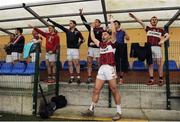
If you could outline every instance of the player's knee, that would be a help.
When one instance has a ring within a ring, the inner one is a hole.
[[[117,89],[117,88],[113,86],[114,87],[110,87],[112,93],[116,93]]]
[[[49,62],[49,66],[52,67],[53,63],[51,62]]]
[[[73,65],[72,62],[69,61],[68,64],[68,66],[72,66]]]
[[[77,61],[75,63],[74,61],[74,65],[77,67],[80,66],[79,62]]]
[[[51,64],[53,68],[56,68],[56,64],[54,63]]]
[[[87,64],[88,66],[92,66],[92,62],[90,61],[88,61]]]
[[[94,88],[93,93],[95,94],[99,94],[100,93],[100,89],[98,88]]]
[[[151,64],[147,66],[150,68],[153,68],[153,64]]]
[[[46,65],[48,68],[49,64],[49,61],[46,61]]]
[[[163,64],[161,62],[157,62],[157,65],[160,66]]]

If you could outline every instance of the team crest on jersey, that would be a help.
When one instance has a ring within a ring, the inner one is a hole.
[[[106,46],[108,47],[102,48],[100,46],[100,54],[110,53],[113,52],[114,54],[115,50],[116,49],[113,49],[111,45]]]
[[[149,30],[147,33],[147,36],[149,36],[161,38],[162,34],[162,33],[157,31],[153,31]]]

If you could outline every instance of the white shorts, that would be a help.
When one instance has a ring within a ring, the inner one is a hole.
[[[162,58],[162,54],[161,47],[159,46],[151,46],[152,54],[152,58],[155,59]]]
[[[97,78],[101,80],[109,80],[116,79],[117,78],[116,69],[114,66],[108,65],[101,65],[98,71]]]
[[[46,53],[45,57],[47,61],[48,60],[50,62],[55,62],[56,60],[56,54],[52,54]]]
[[[67,49],[67,59],[68,61],[72,61],[74,59],[79,59],[79,49]]]
[[[11,54],[13,62],[15,60],[19,60],[21,56],[21,53],[16,52],[12,52]]]
[[[100,57],[100,49],[99,48],[95,48],[89,47],[88,50],[88,56],[96,58]]]
[[[31,61],[34,62],[35,62],[36,57],[36,53],[35,52],[30,54],[31,58]],[[40,53],[39,56],[41,55]]]
[[[13,61],[12,59],[12,55],[7,55],[6,58],[6,62],[9,63]]]

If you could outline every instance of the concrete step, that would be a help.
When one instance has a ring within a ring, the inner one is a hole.
[[[122,107],[123,108],[141,109],[139,108],[147,109],[166,109],[166,87],[165,85],[161,87],[157,86],[158,85],[148,86],[144,84],[125,84],[123,85],[118,85],[118,89],[121,95],[121,99]],[[91,103],[92,96],[94,85],[93,83],[88,85],[84,83],[78,85],[75,83],[69,84],[65,83],[61,83],[60,85],[59,94],[60,94],[64,95],[67,99],[69,105],[73,105],[82,106],[82,105],[87,106]],[[100,97],[98,102],[98,106],[104,107],[108,107],[109,103],[109,93],[108,84],[106,83],[101,91]],[[178,110],[180,110],[180,104],[179,99],[174,99],[172,100],[171,101],[171,109]],[[171,85],[172,90],[171,91],[171,95],[176,96],[180,96],[180,92],[179,91],[180,85]],[[113,95],[110,100],[113,107],[115,107],[116,106],[113,98]]]
[[[122,109],[122,116],[123,114],[121,121],[127,121],[141,122],[154,121],[180,121],[180,111],[172,110],[168,110],[150,109]],[[96,121],[112,121],[112,117],[116,112],[116,108],[97,107],[95,109],[95,116],[93,117],[85,117],[81,116],[81,112],[86,111],[84,110],[88,109],[88,106],[73,106],[69,105],[65,107],[57,110],[55,112],[51,118],[54,118],[63,120],[77,120]]]

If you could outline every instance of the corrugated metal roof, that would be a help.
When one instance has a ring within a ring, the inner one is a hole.
[[[9,0],[6,0],[7,2],[6,5],[4,2],[4,0],[0,0],[5,5],[9,6],[0,6],[0,27],[11,32],[14,32],[13,28],[20,27],[24,28],[24,34],[32,33],[31,32],[32,29],[27,28],[29,23],[35,26],[45,27],[45,25],[26,10],[23,7],[22,2],[28,2],[30,3],[24,3],[42,18],[46,20],[47,17],[50,17],[58,23],[67,25],[71,19],[76,20],[78,24],[77,28],[83,31],[87,29],[81,25],[82,23],[78,14],[79,12],[79,8],[83,8],[83,10],[88,21],[91,22],[96,18],[100,19],[104,24],[106,19],[104,19],[102,7],[101,0],[59,0],[57,1],[47,0],[43,2],[42,0],[31,0],[31,3],[27,0],[10,0],[17,2],[15,5],[9,5],[8,3]],[[146,24],[150,24],[148,20],[153,16],[157,16],[161,21],[159,21],[158,26],[163,27],[168,21],[180,8],[180,0],[148,0],[150,1],[144,0],[104,0],[106,6],[107,14],[113,14],[114,18],[120,20],[123,28],[140,28],[141,26],[135,22],[128,16],[128,12],[132,12],[140,18],[146,21]],[[177,21],[172,24],[173,27],[180,27],[180,16]],[[151,11],[151,8],[163,8],[168,9],[162,11],[157,9],[157,11]],[[4,32],[0,32],[0,35],[4,35]],[[145,10],[147,11],[140,11]],[[102,25],[105,26],[105,24]]]

